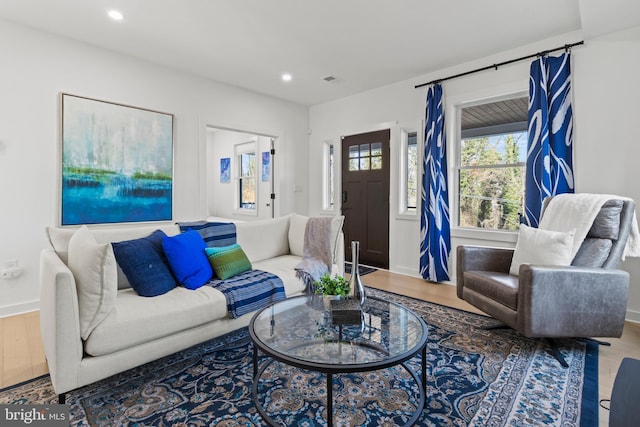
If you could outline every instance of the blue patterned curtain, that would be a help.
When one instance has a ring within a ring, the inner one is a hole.
[[[573,140],[573,127],[571,97],[570,53],[566,53],[559,57],[541,57],[532,63],[530,69],[528,125],[528,145],[525,188],[525,209],[524,222],[533,227],[538,226],[543,201],[545,197],[565,193],[574,193],[574,180],[572,160]]]
[[[450,252],[450,227],[448,198],[447,175],[446,142],[444,128],[444,118],[442,94],[442,88],[439,83],[428,87],[425,126],[425,149],[424,154],[421,199],[421,235],[420,258],[420,271],[423,278],[436,282],[449,280],[448,259]]]

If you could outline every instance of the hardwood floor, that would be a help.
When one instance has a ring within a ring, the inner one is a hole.
[[[39,321],[39,312],[36,311],[0,319],[0,389],[47,373],[48,371],[41,339]]]
[[[48,373],[41,340],[39,324],[39,312],[36,311],[15,316],[0,318],[0,389]],[[483,313],[467,303],[457,298],[454,286],[433,284],[411,277],[379,270],[362,278],[365,285],[473,312]],[[611,347],[601,346],[599,352],[599,399],[609,399],[617,370],[624,356],[640,359],[640,324],[627,322],[621,339],[606,339],[611,343]],[[600,409],[600,426],[608,426],[608,411]]]

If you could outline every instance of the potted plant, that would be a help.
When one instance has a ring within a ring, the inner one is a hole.
[[[325,308],[330,309],[330,299],[336,299],[345,298],[349,295],[350,287],[348,282],[343,277],[336,275],[332,278],[329,273],[325,273],[318,280],[314,281],[315,293],[323,296],[323,301]]]

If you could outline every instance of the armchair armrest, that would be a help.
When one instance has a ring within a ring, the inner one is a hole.
[[[496,272],[509,273],[514,251],[514,249],[474,246],[457,246],[456,286],[458,298],[462,298],[462,290],[464,287],[464,271],[492,271]]]
[[[40,326],[44,349],[54,390],[58,394],[77,388],[78,373],[83,353],[83,347],[80,335],[78,303],[74,276],[67,266],[62,262],[53,249],[46,249],[41,252],[40,261]]]
[[[534,337],[620,337],[623,329],[627,305],[629,282],[629,274],[622,270],[613,270],[597,268],[521,265],[519,272],[518,319],[518,329],[527,336]]]

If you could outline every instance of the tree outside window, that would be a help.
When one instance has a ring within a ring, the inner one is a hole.
[[[500,135],[494,135],[462,140],[459,176],[459,226],[466,227],[505,230],[517,230],[520,221],[519,216],[523,211],[524,198],[525,160],[527,140],[527,132],[519,132]]]
[[[406,157],[407,161],[406,174],[406,206],[407,210],[413,210],[417,209],[418,193],[418,138],[416,132],[412,132],[407,135]]]

